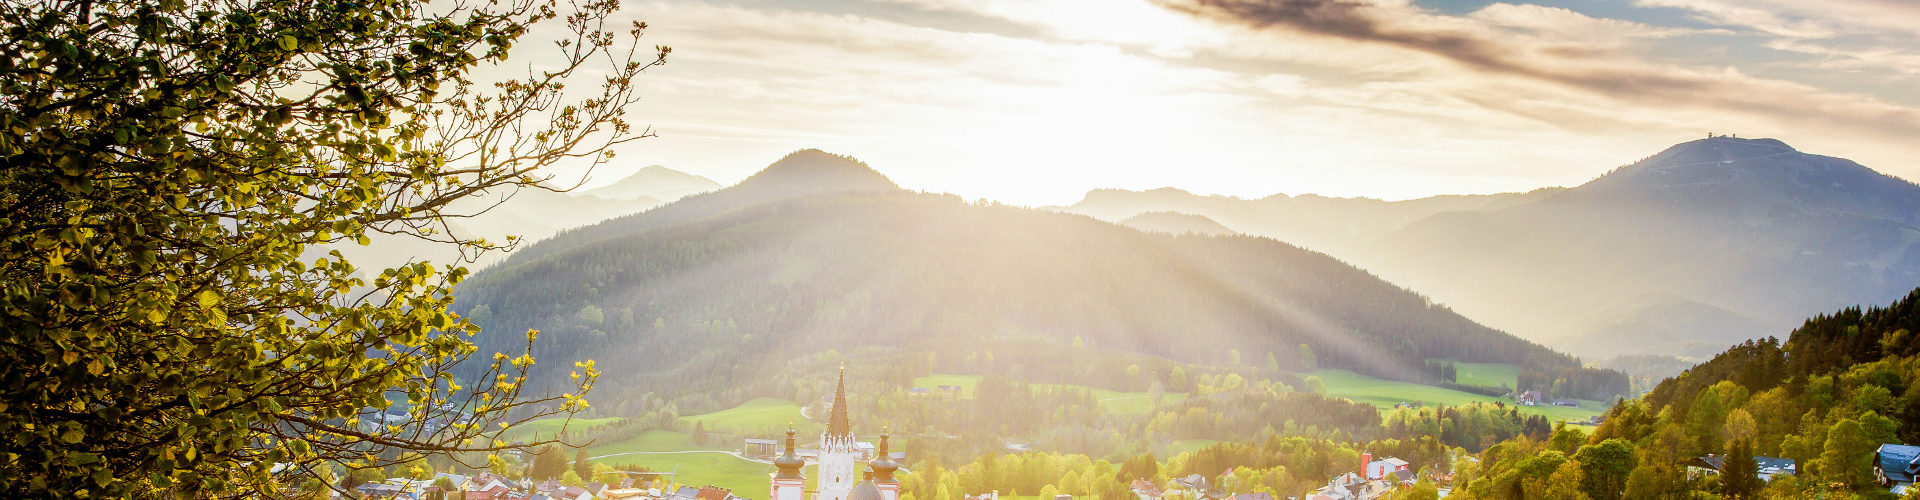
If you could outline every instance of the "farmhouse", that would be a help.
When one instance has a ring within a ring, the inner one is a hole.
[[[1912,487],[1916,475],[1920,475],[1920,446],[1914,446],[1895,444],[1884,444],[1876,450],[1873,463],[1876,478],[1882,485],[1900,492]]]

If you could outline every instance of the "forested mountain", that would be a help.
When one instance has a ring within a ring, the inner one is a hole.
[[[1240,358],[1287,369],[1304,367],[1299,345],[1309,345],[1319,365],[1417,381],[1428,358],[1522,364],[1585,378],[1575,359],[1481,325],[1331,257],[1262,237],[1180,235],[1143,232],[1077,215],[962,201],[955,196],[906,192],[857,161],[811,150],[795,153],[732,188],[687,198],[654,210],[562,233],[476,274],[457,289],[457,308],[483,327],[483,353],[525,341],[516,333],[532,327],[545,330],[535,348],[543,366],[567,374],[573,360],[593,358],[615,387],[643,380],[689,390],[720,386],[761,369],[757,361],[869,346],[940,351],[942,357],[976,354],[999,345],[1022,345],[1020,356],[1061,360],[1109,352],[1224,365]],[[1591,375],[1597,380],[1625,379],[1609,371]]]
[[[1175,212],[1148,212],[1129,217],[1120,221],[1119,224],[1141,230],[1174,234],[1224,235],[1237,233],[1238,232],[1205,216]]]
[[[1735,340],[1781,331],[1810,314],[1850,305],[1891,301],[1920,281],[1920,186],[1880,174],[1849,160],[1801,153],[1776,140],[1718,137],[1684,143],[1544,200],[1497,211],[1444,213],[1421,221],[1382,240],[1369,268],[1413,288],[1425,290],[1476,319],[1558,345],[1582,346],[1586,355],[1670,353],[1683,342],[1695,346],[1681,353],[1704,356]],[[1674,340],[1647,344],[1617,341],[1622,338]],[[1591,316],[1591,311],[1613,311],[1607,316]]]
[[[1591,436],[1557,430],[1547,443],[1515,439],[1487,449],[1476,466],[1455,478],[1467,482],[1454,493],[1464,498],[1562,497],[1535,493],[1540,485],[1573,486],[1590,498],[1895,498],[1875,477],[1873,457],[1880,444],[1920,443],[1920,344],[1911,333],[1920,329],[1920,288],[1887,306],[1864,309],[1851,307],[1807,320],[1782,342],[1773,337],[1744,342],[1662,383],[1644,397],[1617,404]],[[1792,458],[1795,469],[1762,482],[1751,457]],[[1725,465],[1717,475],[1693,474],[1687,469],[1708,455]]]
[[[1059,209],[1115,221],[1144,212],[1173,211],[1206,216],[1244,233],[1270,237],[1327,253],[1425,294],[1485,324],[1586,357],[1655,354],[1705,358],[1727,345],[1789,328],[1806,315],[1854,304],[1887,302],[1920,282],[1920,187],[1843,159],[1802,153],[1777,140],[1718,137],[1682,143],[1577,187],[1498,195],[1438,197],[1398,202],[1282,195],[1256,200],[1194,195],[1170,188],[1147,191],[1095,190],[1078,204]]]

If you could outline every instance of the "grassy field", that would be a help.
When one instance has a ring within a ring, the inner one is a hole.
[[[1517,380],[1520,369],[1516,365],[1497,363],[1472,363],[1456,362],[1452,364],[1456,369],[1455,383],[1471,386],[1490,387],[1503,387],[1512,388],[1518,386]]]
[[[686,453],[625,455],[595,459],[596,462],[611,465],[641,465],[656,471],[675,472],[674,480],[680,484],[695,487],[710,485],[731,489],[736,495],[751,498],[768,498],[768,475],[773,466],[743,459],[720,452],[695,452]]]
[[[531,421],[509,429],[503,433],[503,439],[510,441],[529,441],[545,439],[551,439],[564,428],[568,432],[576,433],[600,426],[624,420],[620,416],[595,419],[574,418],[570,421],[566,418],[550,418]]]
[[[668,431],[655,429],[647,431],[638,436],[626,440],[611,442],[596,442],[586,447],[590,456],[596,456],[632,452],[655,451],[725,450],[734,448],[738,445],[730,440],[715,446],[704,446],[693,443],[688,433]]]
[[[1049,388],[1070,387],[1088,390],[1104,411],[1120,414],[1143,414],[1154,408],[1149,392],[1124,392],[1065,384],[1036,384],[1036,386]],[[913,386],[933,390],[940,385],[951,385],[960,387],[962,398],[973,398],[975,388],[982,377],[977,375],[935,374],[930,376],[916,378],[912,381]],[[1165,393],[1162,398],[1162,405],[1178,404],[1186,398],[1186,393]]]
[[[756,398],[733,408],[705,414],[682,417],[682,425],[690,429],[694,422],[700,422],[706,430],[767,436],[783,433],[790,422],[803,435],[817,433],[820,427],[802,415],[800,406],[790,401],[772,398]]]
[[[1392,409],[1395,404],[1402,402],[1417,402],[1425,406],[1456,406],[1474,402],[1503,402],[1510,406],[1516,406],[1513,402],[1499,398],[1405,382],[1385,380],[1361,375],[1345,370],[1319,370],[1306,375],[1318,376],[1327,387],[1330,396],[1347,398],[1359,402],[1371,404],[1385,411]],[[1539,414],[1553,420],[1582,420],[1605,412],[1606,407],[1603,403],[1583,400],[1581,408],[1571,408],[1548,405],[1531,407],[1518,406],[1521,412]]]

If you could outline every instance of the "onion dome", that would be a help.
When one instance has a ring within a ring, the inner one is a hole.
[[[773,463],[778,469],[777,478],[784,479],[803,479],[802,470],[805,464],[804,459],[795,454],[796,447],[795,432],[790,424],[789,430],[787,431],[786,448],[785,453],[774,459]]]
[[[893,473],[899,468],[899,464],[892,461],[889,451],[889,434],[883,426],[883,431],[875,458],[869,464],[874,481],[894,482]]]
[[[846,500],[886,500],[885,497],[874,482],[870,480],[861,482],[847,495]]]

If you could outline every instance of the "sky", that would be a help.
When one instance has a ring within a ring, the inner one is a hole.
[[[1514,3],[1459,0],[741,0],[625,2],[621,15],[649,23],[645,42],[674,48],[666,65],[647,71],[629,118],[659,136],[621,146],[616,164],[598,170],[586,185],[606,184],[645,165],[658,164],[732,184],[796,149],[815,148],[860,158],[904,187],[1031,206],[1072,204],[1092,188],[1167,188],[1247,198],[1305,194],[1405,199],[1435,195],[1507,192],[1581,183],[1678,143],[1715,133],[1778,138],[1804,152],[1849,158],[1888,174],[1920,180],[1920,85],[1920,2],[1893,0],[1613,0]]]

